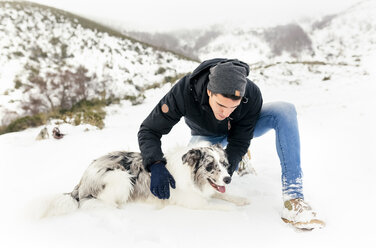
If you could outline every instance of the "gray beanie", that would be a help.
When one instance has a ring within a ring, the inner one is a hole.
[[[241,66],[235,65],[231,62],[224,63],[220,63],[210,69],[209,82],[206,88],[215,93],[233,95],[243,97],[245,93],[245,90],[247,81],[246,76],[247,76],[247,72],[245,68]]]

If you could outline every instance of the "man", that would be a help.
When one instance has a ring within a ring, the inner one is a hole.
[[[151,192],[160,199],[168,199],[170,194],[170,187],[175,188],[175,182],[173,178],[165,167],[166,162],[161,149],[161,136],[167,134],[183,115],[186,123],[191,130],[192,138],[190,143],[194,143],[204,140],[213,143],[220,143],[225,147],[229,162],[228,172],[232,176],[242,158],[246,154],[252,138],[260,136],[273,128],[276,132],[276,140],[277,152],[281,162],[284,205],[282,216],[283,220],[299,228],[324,227],[324,222],[315,218],[315,214],[310,207],[304,200],[302,188],[302,174],[300,166],[300,144],[298,126],[294,105],[283,102],[264,104],[259,88],[251,81],[247,77],[249,73],[249,66],[243,62],[237,60],[219,59],[206,60],[192,72],[181,79],[174,86],[161,100],[141,125],[138,135],[139,143],[145,169],[151,172]]]

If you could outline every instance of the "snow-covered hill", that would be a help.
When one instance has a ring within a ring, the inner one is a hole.
[[[237,57],[251,63],[276,61],[309,60],[315,60],[324,61],[330,63],[336,63],[359,64],[361,57],[372,51],[376,51],[376,21],[375,17],[376,9],[376,2],[371,0],[365,0],[342,12],[316,20],[265,28],[251,29],[243,28],[234,28],[224,31],[209,43],[198,50],[199,58],[204,59],[218,56]]]
[[[376,8],[376,1],[370,0],[364,0],[347,9],[331,15],[307,19],[302,19],[293,23],[283,24],[277,26],[259,27],[254,27],[234,25],[215,25],[194,30],[183,30],[160,34],[150,34],[139,32],[124,32],[130,35],[163,47],[167,47],[194,57],[204,60],[214,57],[227,57],[240,59],[250,64],[259,63],[271,64],[280,61],[320,61],[328,63],[359,65],[363,56],[376,49],[376,22],[375,18]]]
[[[239,58],[249,63],[251,67],[250,78],[260,85],[273,85],[279,87],[290,85],[312,84],[312,87],[324,87],[337,79],[355,78],[372,73],[376,54],[376,1],[365,0],[342,12],[335,15],[326,16],[318,20],[307,20],[299,24],[291,24],[265,28],[252,29],[246,28],[234,28],[218,31],[212,40],[198,50],[199,58],[204,59],[218,56]]]
[[[315,22],[309,32],[314,48],[316,58],[322,58],[329,62],[344,63],[356,65],[360,64],[363,58],[376,51],[376,1],[370,0],[364,0],[350,8],[336,15],[324,17],[320,22]]]
[[[87,20],[59,10],[24,2],[0,2],[0,113],[2,124],[7,124],[11,119],[26,113],[22,107],[29,104],[34,99],[46,102],[45,105],[59,105],[60,97],[63,93],[68,96],[79,98],[75,90],[76,81],[82,79],[85,97],[91,98],[100,97],[124,99],[132,99],[136,101],[141,101],[143,92],[147,87],[166,81],[170,81],[178,75],[192,70],[197,63],[186,59],[170,52],[166,52],[136,41],[112,30]],[[42,98],[41,90],[48,91],[48,96]]]

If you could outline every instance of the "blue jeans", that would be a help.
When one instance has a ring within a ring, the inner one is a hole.
[[[259,137],[261,136],[270,130],[274,129],[276,134],[276,148],[278,156],[279,157],[282,171],[282,190],[285,198],[300,198],[304,199],[302,184],[302,174],[300,158],[300,141],[296,110],[293,104],[282,102],[274,102],[270,103],[267,103],[262,106],[261,113],[254,130],[254,137]],[[220,143],[224,148],[227,144],[227,136],[191,136],[190,145],[202,141],[207,141],[213,144]]]

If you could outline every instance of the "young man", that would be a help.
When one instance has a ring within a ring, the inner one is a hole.
[[[219,59],[214,59],[203,62],[191,73],[179,80],[174,86],[161,100],[141,125],[138,135],[139,143],[145,168],[151,172],[151,192],[160,199],[168,199],[170,194],[170,187],[175,188],[175,182],[173,178],[165,167],[166,162],[161,149],[161,136],[167,134],[183,115],[186,123],[191,130],[192,138],[190,144],[205,140],[214,144],[219,143],[226,147],[226,151],[230,165],[228,171],[231,176],[246,153],[252,138],[260,136],[273,128],[276,132],[276,140],[277,152],[281,162],[284,205],[282,219],[300,228],[323,227],[325,223],[315,218],[315,214],[304,200],[302,188],[302,173],[300,165],[300,144],[298,126],[294,105],[283,102],[264,104],[259,88],[251,81],[247,77],[249,73],[249,66],[243,62],[237,60]]]

